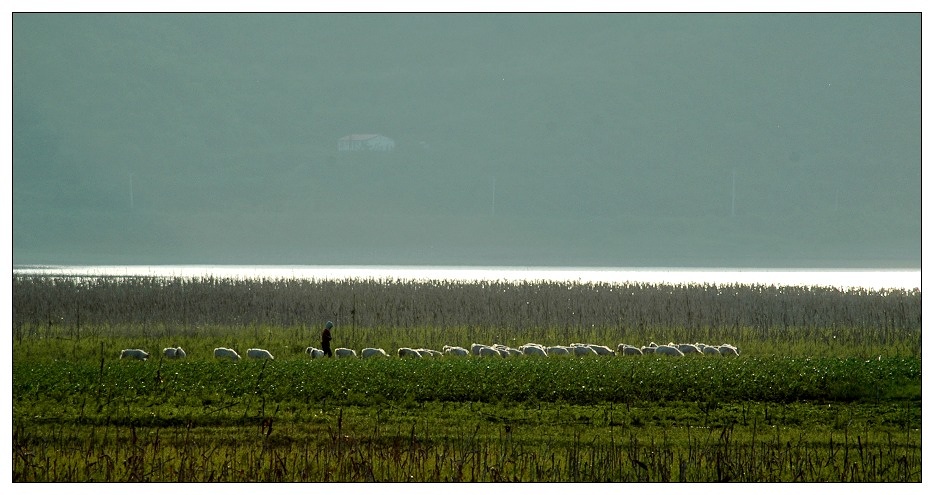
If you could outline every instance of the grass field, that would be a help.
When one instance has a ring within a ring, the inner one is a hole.
[[[14,278],[13,360],[13,481],[921,481],[921,357],[920,292],[845,292],[815,288],[465,284],[373,282],[117,280]],[[640,356],[399,359],[309,359],[303,348],[317,344],[318,328],[325,319],[335,320],[335,347],[431,347],[500,342],[511,346],[533,341],[548,345],[579,341],[603,344],[693,341],[734,343],[741,349],[740,357]],[[269,348],[275,361],[215,361],[210,351],[216,346]],[[149,349],[149,362],[118,360],[120,348]],[[185,360],[164,360],[158,351],[179,344],[189,353]]]

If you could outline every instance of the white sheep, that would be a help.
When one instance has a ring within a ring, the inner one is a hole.
[[[611,356],[615,354],[613,350],[606,346],[593,344],[588,344],[587,346],[594,350],[596,354],[603,356],[607,355]]]
[[[235,350],[227,348],[219,347],[221,348],[215,348],[213,354],[215,358],[223,358],[230,359],[236,361],[241,359],[239,355]]]
[[[360,354],[362,358],[381,357],[388,357],[388,355],[383,349],[379,348],[363,348]]]
[[[451,346],[445,345],[442,349],[444,354],[448,355],[459,356],[467,356],[470,354],[468,350],[464,348],[456,346]]]
[[[358,357],[356,353],[353,349],[345,348],[338,348],[334,350],[334,354],[337,358]]]
[[[548,354],[546,350],[542,346],[526,344],[519,348],[524,355],[533,356],[547,356]]]
[[[135,359],[144,361],[148,359],[150,355],[146,351],[139,349],[125,349],[121,350],[120,359]]]
[[[693,354],[704,354],[696,345],[690,344],[679,344],[676,346],[684,355]]]
[[[406,347],[398,348],[398,355],[400,358],[409,357],[420,358],[421,354],[414,349]]]
[[[642,350],[633,346],[628,346],[630,347],[625,348],[623,352],[624,355],[643,355],[643,354]]]
[[[305,353],[309,355],[312,358],[321,358],[325,355],[323,350],[312,347],[310,346],[305,349]]]
[[[655,348],[654,353],[664,355],[675,357],[683,357],[684,355],[677,347],[669,345],[663,345]]]
[[[504,345],[500,344],[495,344],[491,347],[493,347],[499,351],[503,357],[521,356],[523,353],[521,350]]]
[[[622,356],[627,355],[641,355],[644,353],[640,349],[625,343],[622,343],[617,345],[617,354]]]
[[[489,345],[473,343],[471,346],[471,354],[478,356],[486,356],[503,357],[499,350]]]
[[[709,346],[705,345],[701,351],[705,354],[716,355],[720,355],[720,352],[718,348],[714,346]]]
[[[251,348],[247,350],[247,357],[254,359],[274,359],[273,355],[269,351],[264,349],[255,348]]]
[[[498,350],[488,346],[482,346],[479,350],[479,355],[483,357],[489,357],[487,356],[498,357],[502,357],[502,354]]]
[[[163,349],[163,354],[166,358],[170,359],[174,359],[181,358],[185,357],[186,355],[184,351],[181,347],[169,347]]]
[[[568,350],[576,356],[580,356],[597,355],[597,352],[590,347],[585,345],[576,345],[572,344]]]
[[[721,355],[732,356],[739,356],[739,350],[732,345],[728,344],[723,344],[718,347],[719,352]]]
[[[545,347],[545,351],[548,356],[559,355],[569,355],[570,353],[567,347],[563,346],[551,346],[546,348]]]

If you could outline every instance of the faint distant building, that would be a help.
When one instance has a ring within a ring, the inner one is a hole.
[[[341,137],[338,141],[338,151],[342,152],[347,151],[392,151],[395,146],[394,140],[385,136],[378,134],[352,134]]]

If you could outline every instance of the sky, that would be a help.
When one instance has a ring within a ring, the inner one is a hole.
[[[508,14],[13,14],[12,19],[12,240],[14,264],[332,264],[781,267],[921,267],[921,14]],[[340,138],[364,135],[392,149],[343,151]]]

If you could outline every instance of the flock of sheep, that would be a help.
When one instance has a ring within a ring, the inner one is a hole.
[[[680,357],[692,354],[738,356],[740,351],[730,343],[713,346],[701,343],[656,345],[653,341],[647,346],[637,347],[627,344],[620,343],[615,350],[603,345],[576,343],[565,346],[545,346],[531,342],[515,348],[499,344],[486,345],[473,343],[469,350],[462,347],[444,345],[441,351],[431,349],[402,347],[397,350],[398,357],[426,358],[430,357],[453,356],[507,357],[518,356],[557,356],[618,355],[622,356],[652,354]],[[363,358],[390,356],[385,350],[378,348],[364,348],[359,355]],[[354,349],[339,348],[334,351],[335,357],[358,357]],[[324,357],[324,352],[314,347],[309,347],[304,351],[312,358]]]
[[[134,359],[146,361],[150,356],[149,353],[141,349],[125,349],[121,351],[120,359]],[[236,361],[241,359],[240,355],[232,349],[220,347],[214,349],[213,354],[215,358],[232,360]],[[275,359],[269,351],[264,349],[251,348],[247,350],[247,357],[255,359]],[[163,350],[163,355],[169,359],[179,359],[187,356],[186,352],[180,347],[168,347]]]
[[[545,346],[531,342],[515,348],[499,344],[486,345],[473,343],[469,350],[462,347],[444,345],[441,351],[422,348],[416,349],[404,347],[398,349],[397,354],[399,358],[422,358],[448,356],[465,356],[498,357],[529,356],[600,356],[615,355],[624,356],[654,354],[676,357],[682,357],[691,354],[725,356],[739,356],[739,350],[731,344],[709,345],[703,343],[658,345],[653,342],[646,346],[638,347],[623,343],[617,345],[615,351],[609,347],[595,344],[574,343],[567,346]],[[214,349],[213,356],[218,359],[241,360],[240,355],[233,349],[220,347]],[[120,359],[131,359],[146,360],[151,356],[142,349],[126,349],[121,351]],[[246,353],[247,357],[253,359],[274,359],[273,355],[266,349],[249,348]],[[388,353],[380,348],[365,348],[360,351],[359,357],[365,358],[378,357],[389,357]],[[180,347],[163,348],[163,355],[170,360],[187,357],[185,351]],[[358,357],[355,350],[347,348],[337,348],[332,352],[336,358]],[[304,352],[312,358],[324,357],[323,350],[308,346]]]

